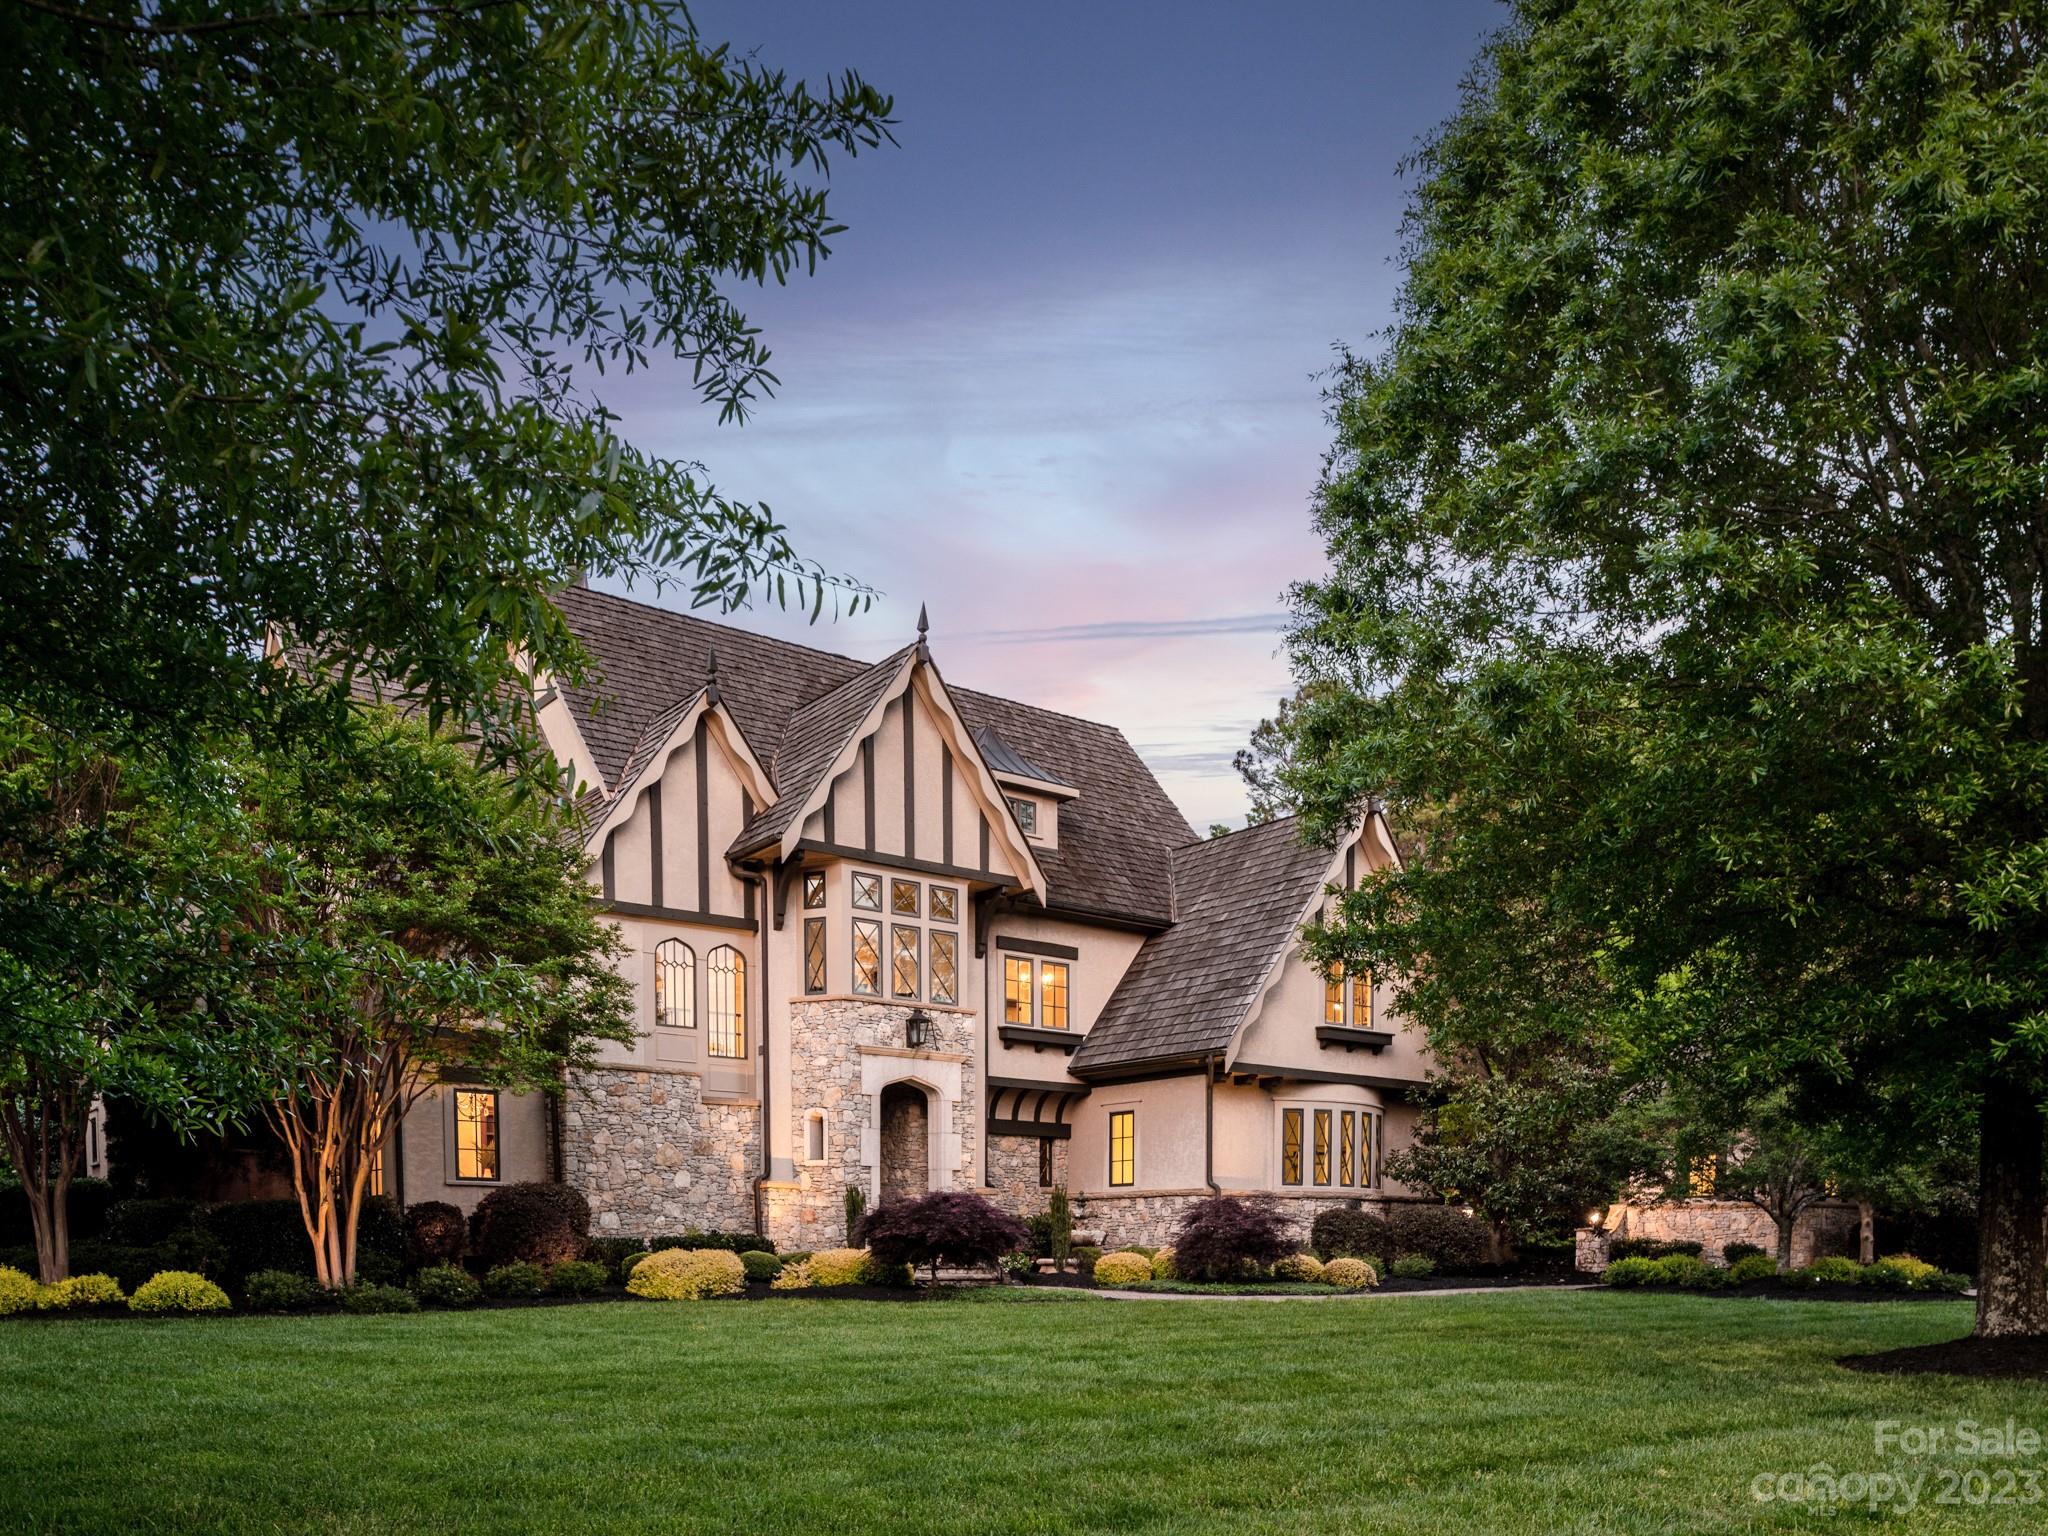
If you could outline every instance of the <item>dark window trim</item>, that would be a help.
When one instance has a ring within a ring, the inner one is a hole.
[[[993,940],[997,950],[1069,961],[1077,961],[1081,953],[1077,947],[1011,936],[998,936]]]
[[[454,1185],[481,1185],[500,1184],[504,1182],[504,1151],[502,1093],[500,1089],[485,1087],[451,1086],[449,1093],[448,1147],[449,1158],[445,1182]],[[460,1100],[462,1095],[487,1096],[492,1100],[491,1122],[493,1131],[497,1172],[489,1175],[461,1175],[460,1170],[461,1149],[459,1144],[461,1111]]]
[[[1108,1181],[1111,1188],[1135,1188],[1136,1156],[1135,1109],[1112,1110],[1109,1115],[1108,1160]],[[1121,1180],[1116,1177],[1116,1121],[1120,1118],[1129,1121],[1129,1176]]]
[[[826,918],[806,918],[804,925],[804,945],[805,991],[807,995],[821,994],[829,990],[829,942]],[[818,937],[818,973],[814,985],[811,971],[812,946],[811,941],[814,931]]]

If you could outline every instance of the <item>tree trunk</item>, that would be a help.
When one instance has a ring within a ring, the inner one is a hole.
[[[61,1092],[28,1101],[33,1105],[33,1121],[23,1113],[20,1099],[0,1105],[0,1122],[4,1122],[6,1151],[15,1168],[29,1206],[39,1280],[51,1285],[69,1276],[68,1201],[80,1138],[74,1134],[78,1094]]]
[[[1875,1262],[1876,1256],[1874,1205],[1868,1200],[1858,1200],[1859,1220],[1859,1262],[1865,1265]]]
[[[1980,1123],[1980,1228],[1975,1335],[1981,1337],[2048,1336],[2048,1179],[2044,1179],[2044,1137],[2048,1131],[2037,1096],[2029,1086],[2000,1076],[1987,1083]]]
[[[1791,1258],[1798,1211],[1773,1210],[1771,1214],[1776,1230],[1776,1264],[1781,1273],[1789,1272],[1792,1267]]]

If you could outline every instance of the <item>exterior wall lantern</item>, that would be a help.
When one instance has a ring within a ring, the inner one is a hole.
[[[913,1007],[905,1017],[905,1039],[908,1049],[919,1050],[926,1048],[929,1038],[931,1019],[921,1007]]]

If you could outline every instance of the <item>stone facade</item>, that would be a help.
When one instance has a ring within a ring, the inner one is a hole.
[[[1075,1228],[1100,1236],[1106,1248],[1135,1244],[1154,1247],[1171,1246],[1175,1227],[1190,1207],[1212,1197],[1208,1189],[1183,1191],[1150,1191],[1126,1195],[1092,1192],[1080,1199]],[[1324,1211],[1342,1208],[1367,1209],[1383,1214],[1396,1200],[1248,1192],[1248,1197],[1266,1199],[1292,1224],[1297,1241],[1306,1249],[1314,1219]]]
[[[696,1074],[626,1069],[598,1069],[573,1075],[562,1111],[562,1150],[565,1181],[581,1190],[591,1204],[594,1230],[603,1234],[664,1235],[689,1229],[746,1230],[754,1224],[752,1182],[759,1158],[760,1114],[758,1103],[704,1102]]]
[[[1015,1215],[1028,1216],[1046,1209],[1052,1189],[1040,1183],[1039,1137],[998,1136],[989,1138],[987,1150],[987,1195],[993,1202]],[[1054,1185],[1069,1185],[1069,1139],[1052,1139]]]
[[[881,1098],[879,1190],[881,1200],[914,1198],[930,1191],[930,1107],[924,1090],[911,1085],[894,1083],[884,1089]]]
[[[811,1248],[843,1239],[845,1189],[850,1184],[864,1191],[871,1206],[880,1198],[881,1124],[878,1107],[881,1090],[893,1082],[909,1083],[924,1091],[929,1188],[978,1188],[980,1102],[971,1065],[978,1047],[978,1021],[972,1014],[930,1007],[930,1036],[926,1048],[913,1052],[903,1045],[907,1004],[845,999],[795,1000],[790,1006],[790,1102],[776,1111],[787,1115],[798,1156],[792,1179],[779,1178],[767,1194],[769,1235],[784,1247]],[[808,1159],[807,1122],[815,1112],[824,1122],[824,1158]]]
[[[1777,1238],[1775,1222],[1756,1206],[1737,1201],[1689,1200],[1680,1203],[1612,1206],[1601,1228],[1581,1228],[1576,1235],[1576,1268],[1583,1273],[1604,1272],[1612,1242],[1621,1239],[1699,1242],[1708,1261],[1720,1261],[1728,1243],[1749,1243],[1775,1255]],[[1804,1211],[1793,1225],[1792,1264],[1797,1268],[1825,1255],[1858,1256],[1861,1221],[1859,1208],[1851,1202],[1829,1202]]]

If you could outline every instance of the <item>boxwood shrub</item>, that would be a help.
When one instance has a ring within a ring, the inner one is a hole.
[[[1777,1278],[1777,1264],[1771,1256],[1760,1251],[1753,1251],[1737,1258],[1729,1264],[1726,1273],[1728,1284],[1737,1286],[1773,1281]]]
[[[1453,1274],[1470,1272],[1487,1264],[1490,1243],[1486,1226],[1477,1218],[1453,1207],[1441,1205],[1407,1205],[1394,1207],[1388,1217],[1394,1257],[1422,1256],[1431,1260],[1438,1270]]]
[[[312,1279],[304,1274],[278,1269],[264,1269],[250,1275],[243,1285],[243,1304],[252,1310],[281,1312],[302,1310],[311,1306],[318,1290]]]
[[[1722,1251],[1723,1262],[1731,1268],[1745,1259],[1756,1256],[1767,1256],[1767,1250],[1759,1245],[1743,1242],[1725,1244]]]
[[[499,1299],[528,1299],[540,1296],[545,1289],[546,1273],[539,1265],[525,1262],[511,1262],[494,1267],[483,1277],[482,1288],[486,1294]]]
[[[779,1274],[784,1262],[774,1254],[756,1250],[739,1254],[747,1279],[751,1282],[772,1282]]]
[[[132,1310],[147,1313],[189,1312],[196,1313],[227,1311],[231,1306],[228,1296],[220,1287],[199,1274],[186,1271],[165,1271],[151,1278],[135,1290],[129,1301]]]
[[[533,1181],[508,1184],[485,1195],[471,1218],[469,1248],[474,1259],[492,1268],[514,1263],[547,1265],[580,1257],[589,1239],[590,1210],[586,1198],[577,1190],[566,1184]]]
[[[594,1294],[602,1290],[608,1282],[609,1274],[604,1265],[584,1260],[568,1260],[555,1265],[548,1271],[547,1284],[550,1293],[565,1296],[584,1296]]]
[[[1438,1266],[1435,1260],[1426,1254],[1408,1253],[1394,1260],[1388,1269],[1392,1277],[1407,1280],[1414,1280],[1430,1278],[1437,1273]]]
[[[1321,1278],[1324,1283],[1349,1292],[1374,1287],[1379,1283],[1378,1270],[1362,1258],[1340,1257],[1330,1261],[1323,1266]]]
[[[1274,1264],[1273,1273],[1276,1279],[1288,1281],[1313,1282],[1322,1280],[1324,1265],[1314,1255],[1307,1253],[1296,1253],[1284,1257]]]
[[[404,1218],[407,1260],[416,1270],[458,1264],[467,1250],[468,1219],[459,1207],[444,1201],[420,1201],[405,1207]]]
[[[1387,1221],[1378,1215],[1364,1210],[1339,1207],[1321,1212],[1314,1220],[1311,1230],[1311,1250],[1324,1261],[1338,1257],[1363,1258],[1392,1251],[1393,1244],[1392,1231]]]
[[[36,1307],[40,1286],[35,1277],[16,1267],[0,1267],[0,1316],[28,1312]]]
[[[474,1305],[481,1297],[481,1288],[475,1278],[456,1265],[442,1263],[419,1270],[412,1278],[412,1288],[425,1305],[443,1308],[460,1308]]]
[[[56,1311],[115,1306],[127,1300],[125,1294],[113,1278],[104,1274],[77,1274],[49,1286],[40,1287],[36,1303],[40,1310]]]
[[[627,1289],[634,1295],[656,1300],[694,1300],[741,1293],[744,1289],[745,1271],[738,1255],[727,1249],[707,1250],[670,1249],[654,1253],[635,1267]]]
[[[370,1282],[364,1282],[344,1288],[336,1294],[343,1312],[361,1315],[414,1313],[421,1311],[419,1298],[410,1291],[397,1286]]]
[[[1094,1283],[1099,1286],[1116,1287],[1151,1281],[1154,1277],[1152,1261],[1143,1254],[1126,1251],[1106,1253],[1096,1263],[1093,1274]]]

